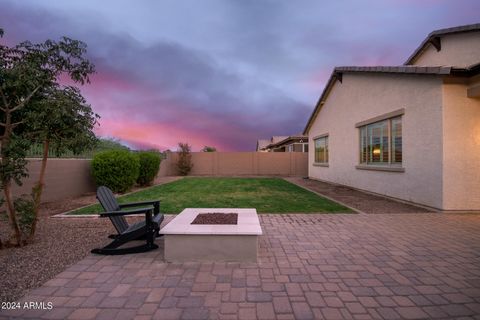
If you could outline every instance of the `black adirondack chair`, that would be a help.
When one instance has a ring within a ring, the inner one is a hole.
[[[119,204],[110,189],[104,186],[100,186],[97,190],[97,198],[105,211],[99,215],[102,217],[108,217],[114,226],[118,234],[108,236],[114,241],[102,248],[92,249],[92,253],[108,255],[115,255],[144,252],[158,248],[154,241],[155,237],[159,235],[160,226],[164,218],[163,214],[160,214],[160,201],[148,201],[124,204]],[[129,225],[124,216],[140,213],[145,213],[145,220],[140,221]],[[119,248],[122,245],[133,240],[146,240],[145,244],[131,247]],[[138,207],[133,209],[123,210],[123,208]]]

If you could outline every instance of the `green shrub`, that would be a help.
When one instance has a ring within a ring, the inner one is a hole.
[[[142,186],[151,185],[157,174],[159,170],[161,161],[159,152],[147,151],[137,153],[140,163],[140,171],[139,175],[137,179],[137,183]]]
[[[139,175],[140,164],[139,157],[129,151],[123,150],[111,150],[96,154],[92,161],[92,174],[97,186],[106,186],[114,192],[124,192],[130,189],[135,183]]]

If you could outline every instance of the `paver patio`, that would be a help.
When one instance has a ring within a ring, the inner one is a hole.
[[[38,288],[31,291],[22,301],[51,301],[54,305],[53,311],[25,310],[0,313],[0,318],[9,317],[71,319],[283,319],[353,319],[480,318],[480,214],[469,214],[410,213],[406,214],[347,215],[300,214],[296,215],[260,215],[264,234],[261,238],[259,263],[190,263],[176,264],[163,262],[163,248],[144,254],[120,256],[102,256],[90,255]],[[156,240],[162,246],[163,240]]]

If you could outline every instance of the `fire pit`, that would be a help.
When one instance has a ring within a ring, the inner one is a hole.
[[[160,232],[165,236],[165,260],[171,262],[200,261],[257,261],[257,237],[262,233],[256,209],[209,209],[187,208],[178,215],[166,226]]]
[[[218,224],[225,225],[235,225],[237,224],[238,214],[236,213],[225,213],[216,212],[212,213],[202,213],[198,214],[191,224],[212,225]]]

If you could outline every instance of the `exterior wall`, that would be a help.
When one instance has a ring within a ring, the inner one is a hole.
[[[442,207],[442,92],[441,79],[434,76],[396,75],[343,74],[343,84],[337,81],[309,131],[309,177],[349,186],[437,208]],[[387,172],[355,169],[359,162],[359,129],[355,128],[355,124],[402,108],[406,109],[402,119],[403,149],[403,166],[406,172]],[[314,158],[314,137],[329,133],[329,167],[313,166]]]
[[[53,201],[78,196],[95,191],[95,185],[90,173],[90,164],[91,160],[79,159],[48,159],[45,177],[45,188],[41,198],[43,202]],[[33,187],[37,181],[40,171],[41,159],[29,159],[28,167],[29,177],[23,180],[23,186],[17,186],[14,184],[13,191],[13,195],[17,197],[24,194],[30,195]]]
[[[197,176],[227,176],[250,175],[307,176],[307,154],[296,152],[289,153],[279,152],[267,152],[263,153],[259,152],[213,152],[209,153],[201,152],[193,152],[192,157],[193,167],[190,175]],[[166,160],[162,161],[160,171],[158,177],[178,175],[175,165],[179,155],[175,153],[169,153]]]
[[[467,33],[463,33],[446,35],[441,37],[441,50],[437,52],[434,46],[430,44],[426,47],[425,51],[419,55],[413,63],[413,65],[424,66],[444,66],[467,67],[479,62],[480,42],[480,32],[469,32]]]
[[[444,123],[444,166],[443,171],[444,177],[443,200],[443,208],[446,210],[480,210],[480,98],[467,98],[467,91],[468,84],[454,83],[445,83],[443,87],[444,113],[443,119]]]

